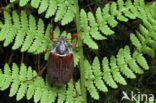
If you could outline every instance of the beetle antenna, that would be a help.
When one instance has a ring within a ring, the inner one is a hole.
[[[53,34],[54,34],[53,31],[53,18],[51,18],[51,26],[50,33],[50,37],[51,41],[55,43],[57,40],[54,39]]]

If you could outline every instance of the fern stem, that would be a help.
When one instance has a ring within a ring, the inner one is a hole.
[[[86,93],[87,95],[86,90],[85,81],[84,66],[84,61],[83,63],[84,59],[83,52],[83,48],[80,48],[80,53],[79,51],[80,57],[80,82],[81,88],[82,100],[81,98],[82,102],[83,103],[87,103],[87,96]],[[76,24],[77,32],[81,31],[80,30],[80,22],[79,9],[78,0],[74,0],[76,12]],[[80,45],[82,45],[82,41],[80,37],[81,37],[80,33],[79,32],[78,43]]]

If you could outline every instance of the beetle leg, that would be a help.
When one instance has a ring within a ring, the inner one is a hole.
[[[42,70],[38,72],[33,78],[29,80],[25,80],[24,82],[30,81],[34,79],[40,75],[46,68],[48,64],[48,63],[41,69]]]
[[[51,51],[52,50],[48,50],[41,52],[42,53],[46,53]]]
[[[76,47],[71,46],[74,48],[82,48],[83,46],[84,45],[80,45]]]
[[[71,45],[73,46],[71,47],[75,47],[77,43],[78,35],[79,34],[75,33],[72,35],[72,40],[75,39],[75,43]]]
[[[72,78],[73,83],[76,93],[76,98],[78,95],[78,93],[76,89],[75,81],[73,77]]]
[[[53,30],[51,28],[50,33],[50,35],[51,41],[55,43],[57,40],[56,41],[53,37]]]
[[[53,19],[51,19],[51,24],[52,26],[50,30],[50,37],[51,41],[55,43],[57,40],[56,41],[53,37],[54,32],[53,31]]]

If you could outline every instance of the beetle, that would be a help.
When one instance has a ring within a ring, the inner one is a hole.
[[[49,79],[52,84],[59,85],[67,84],[72,77],[74,66],[74,62],[72,49],[72,45],[68,43],[66,38],[62,36],[60,36],[58,40],[53,44],[49,57],[47,67],[47,71]]]
[[[50,33],[51,37],[52,35],[51,41],[55,43],[52,46],[52,47],[49,57],[47,65],[47,71],[49,79],[52,84],[59,85],[67,84],[72,77],[73,73],[74,65],[74,61],[72,48],[76,46],[77,42],[77,39],[78,35],[79,34],[75,33],[72,35],[72,41],[75,37],[75,43],[73,44],[69,44],[67,41],[66,37],[62,36],[59,37],[58,40],[54,40],[53,37],[53,31],[51,28]],[[74,83],[74,80],[73,81]]]
[[[72,36],[72,40],[75,39],[75,43],[73,44],[69,44],[66,38],[67,37],[61,36],[56,40],[53,38],[53,31],[51,28],[50,32],[51,38],[52,36],[51,41],[55,43],[52,45],[52,49],[44,52],[43,53],[49,52],[50,50],[50,53],[47,64],[43,67],[39,73],[31,79],[31,80],[37,77],[38,76],[47,68],[47,72],[49,80],[51,84],[60,86],[68,83],[71,78],[73,79],[74,84],[75,83],[73,78],[72,77],[73,73],[74,65],[74,61],[72,48],[78,48],[76,47],[78,34],[76,33],[75,32]],[[27,80],[25,81],[30,81],[28,80]],[[74,86],[75,88],[75,85]]]

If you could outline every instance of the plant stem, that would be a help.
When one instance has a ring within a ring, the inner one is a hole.
[[[81,51],[79,51],[80,59],[80,66],[79,64],[80,68],[80,78],[81,92],[82,97],[81,98],[81,103],[87,103],[87,96],[85,83],[85,79],[84,68],[85,70],[84,65],[84,59],[83,52],[83,48],[78,49]],[[76,24],[77,32],[81,31],[80,30],[80,18],[79,13],[80,15],[79,10],[78,0],[74,0],[76,11]],[[82,45],[81,35],[79,34],[78,40],[78,44],[81,45]]]

